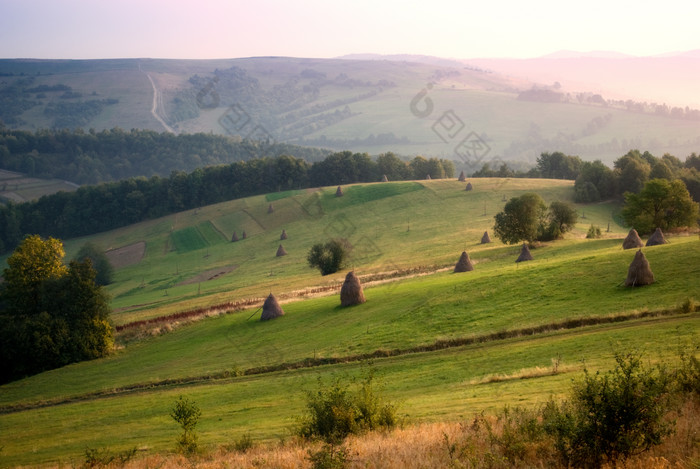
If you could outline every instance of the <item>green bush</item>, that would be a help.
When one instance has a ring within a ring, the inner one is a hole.
[[[343,441],[348,435],[381,428],[393,428],[397,423],[396,409],[395,405],[385,402],[376,389],[374,371],[370,369],[361,380],[355,391],[351,392],[349,385],[344,382],[337,376],[329,386],[325,386],[319,378],[318,390],[314,392],[307,392],[306,412],[300,419],[300,423],[297,433],[301,436],[308,439],[320,439],[330,444],[337,444]]]
[[[586,237],[588,239],[596,239],[601,238],[602,235],[601,230],[599,227],[593,225],[592,224],[588,230]]]
[[[333,239],[325,243],[318,243],[312,246],[307,256],[307,260],[310,267],[317,267],[320,271],[322,275],[326,275],[334,273],[343,268],[350,252],[351,246],[347,240],[343,239]]]
[[[618,460],[624,460],[633,455],[641,453],[662,442],[663,438],[672,432],[672,425],[662,419],[670,407],[669,393],[671,386],[670,375],[662,369],[651,370],[644,367],[638,354],[616,354],[616,368],[604,374],[598,373],[593,374],[586,370],[583,380],[575,382],[570,400],[559,403],[552,399],[546,405],[542,413],[545,432],[554,437],[554,446],[565,466],[600,468],[604,463],[616,464]]]
[[[182,435],[177,439],[177,450],[184,454],[191,454],[196,452],[198,446],[197,442],[198,438],[195,432],[195,428],[201,415],[201,411],[195,402],[180,396],[170,413],[171,418],[177,422],[182,427],[183,431]]]

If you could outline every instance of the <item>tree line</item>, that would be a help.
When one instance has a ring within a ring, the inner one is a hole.
[[[331,151],[280,143],[261,142],[234,137],[200,133],[175,135],[170,133],[139,129],[125,130],[118,128],[100,131],[90,130],[44,129],[35,132],[5,129],[0,123],[0,168],[21,172],[33,177],[65,179],[80,184],[93,184],[141,176],[166,176],[174,170],[191,171],[204,166],[224,164],[266,156],[271,157],[287,154],[293,154],[308,161],[320,161]]]
[[[385,174],[389,180],[403,180],[454,177],[454,166],[451,161],[419,156],[408,162],[391,153],[380,155],[375,161],[369,155],[345,151],[332,154],[320,161],[310,163],[304,159],[286,155],[251,159],[228,164],[198,168],[191,172],[174,171],[167,177],[140,177],[81,187],[75,192],[59,192],[30,202],[0,206],[0,253],[14,249],[26,234],[57,237],[63,239],[87,235],[116,228],[182,211],[233,199],[286,190],[361,182],[378,182]]]
[[[575,202],[588,203],[615,198],[621,198],[626,192],[639,193],[648,181],[655,179],[681,180],[694,200],[700,202],[700,156],[694,153],[688,156],[684,162],[672,155],[666,154],[659,158],[646,151],[632,150],[614,161],[612,169],[599,160],[591,162],[581,160],[578,156],[567,155],[561,152],[543,153],[537,159],[536,166],[528,171],[515,171],[505,163],[493,168],[487,163],[479,170],[472,174],[473,177],[513,177],[563,179],[575,180]]]

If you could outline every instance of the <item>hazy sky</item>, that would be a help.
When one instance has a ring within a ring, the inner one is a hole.
[[[698,26],[700,3],[686,0],[644,1],[591,0],[574,2],[565,0],[469,1],[425,0],[420,2],[385,0],[357,0],[349,1],[315,0],[283,1],[279,0],[200,0],[196,1],[156,0],[0,0],[0,58],[75,58],[157,57],[162,58],[229,58],[268,55],[307,57],[333,57],[350,53],[421,54],[457,58],[492,57],[536,57],[564,49],[581,51],[610,50],[641,56],[700,49]]]

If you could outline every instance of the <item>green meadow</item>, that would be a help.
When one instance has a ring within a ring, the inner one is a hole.
[[[269,322],[258,322],[260,301],[247,309],[182,325],[172,324],[127,340],[118,338],[119,348],[107,358],[72,365],[0,386],[0,465],[39,464],[80,464],[86,448],[121,451],[136,447],[146,453],[172,451],[179,429],[167,413],[180,394],[195,400],[203,411],[198,430],[204,448],[216,448],[248,433],[258,442],[287,438],[304,405],[305,391],[336,377],[357,378],[370,366],[376,369],[386,397],[399,404],[399,412],[408,423],[467,420],[476,413],[495,411],[506,405],[536,405],[564,393],[583,369],[610,369],[615,351],[639,350],[649,363],[676,361],[679,351],[697,344],[700,319],[694,306],[700,298],[700,241],[696,235],[668,236],[669,244],[643,249],[657,282],[639,289],[622,286],[634,253],[620,248],[627,229],[618,224],[619,204],[577,205],[581,217],[575,230],[563,240],[540,245],[532,251],[534,261],[515,264],[520,247],[478,242],[508,198],[533,190],[547,201],[572,199],[572,181],[496,179],[472,179],[474,190],[464,191],[465,183],[443,180],[343,186],[344,197],[335,197],[335,187],[258,196],[202,208],[88,238],[108,250],[145,242],[145,254],[139,262],[116,269],[116,282],[109,286],[116,325],[230,301],[261,298],[272,292],[283,298],[284,316]],[[332,237],[346,237],[353,246],[350,266],[363,278],[384,278],[379,274],[400,270],[407,275],[365,284],[366,304],[341,309],[337,291],[293,296],[294,291],[339,283],[348,269],[325,278],[305,264],[310,245]],[[467,250],[475,264],[474,272],[451,273],[462,250]],[[605,237],[595,240],[584,239],[591,223],[601,227]],[[66,240],[69,257],[88,239]],[[227,272],[195,283],[185,283],[204,272]],[[249,235],[245,240],[230,242],[232,231]],[[281,242],[289,254],[279,258],[274,255]],[[283,228],[290,238],[279,240]]]

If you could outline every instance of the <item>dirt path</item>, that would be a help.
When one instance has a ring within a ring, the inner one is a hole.
[[[148,72],[144,72],[150,81],[153,88],[153,101],[152,105],[151,112],[155,119],[159,121],[167,131],[176,134],[177,132],[164,121],[161,117],[158,112],[158,107],[161,106],[162,108],[162,95],[158,90],[154,81]]]

